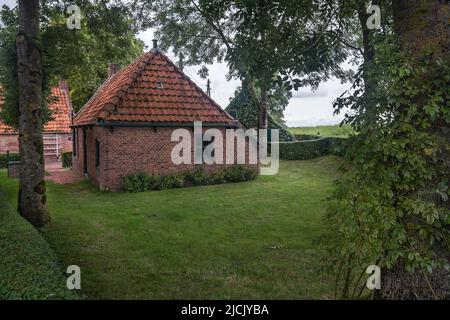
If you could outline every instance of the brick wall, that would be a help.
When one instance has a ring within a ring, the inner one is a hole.
[[[195,169],[195,164],[185,164],[177,165],[172,162],[171,157],[172,149],[179,142],[171,142],[171,133],[177,127],[114,127],[112,131],[108,128],[91,126],[86,129],[87,147],[87,176],[102,189],[119,190],[123,177],[132,173],[141,172],[158,175],[165,175],[175,172],[180,173]],[[78,135],[77,139],[78,145],[77,152],[73,162],[73,170],[79,174],[83,174],[83,132],[82,128],[77,128]],[[95,167],[95,142],[96,138],[100,143],[100,167]],[[205,171],[211,173],[225,165],[204,165]],[[225,151],[225,129],[220,129],[224,138],[223,146]],[[193,128],[187,128],[191,133],[191,140],[193,144]],[[193,149],[190,157],[194,160]],[[248,147],[247,152],[247,162],[248,160]]]
[[[84,140],[86,134],[87,146],[87,162],[86,175],[97,185],[102,189],[108,189],[106,178],[106,174],[107,152],[107,140],[108,128],[90,126],[83,129],[81,128],[76,128],[76,150],[73,151],[73,165],[72,170],[76,173],[81,176],[85,174],[84,165]],[[96,168],[95,157],[95,142],[96,138],[100,143],[100,165]]]
[[[0,134],[0,154],[6,153],[9,150],[10,153],[19,153],[19,149],[18,134]],[[71,133],[60,133],[59,136],[61,145],[60,147],[62,152],[67,152],[72,151],[72,137]]]
[[[6,153],[9,149],[10,153],[18,153],[19,151],[18,135],[16,134],[0,134],[0,154]]]

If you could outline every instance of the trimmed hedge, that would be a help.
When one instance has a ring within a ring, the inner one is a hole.
[[[72,152],[62,152],[61,155],[62,165],[64,168],[68,168],[72,167]]]
[[[299,134],[298,134],[295,134],[294,136],[296,141],[300,141],[311,140],[321,139],[322,137],[318,135]]]
[[[343,155],[345,148],[346,138],[327,137],[318,139],[290,142],[280,142],[279,145],[280,160],[305,160],[323,156],[328,154]]]
[[[3,168],[7,168],[7,154],[0,154],[0,169]],[[9,161],[20,161],[20,157],[19,154],[14,153],[10,153],[9,156]]]
[[[37,230],[32,226],[15,211],[8,202],[4,194],[0,191],[0,291],[0,300],[9,299],[79,299],[82,297],[77,293],[66,288],[66,280],[57,262],[57,257]]]

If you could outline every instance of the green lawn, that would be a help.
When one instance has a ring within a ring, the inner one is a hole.
[[[282,162],[279,175],[261,177],[252,182],[130,194],[100,192],[86,182],[65,186],[48,183],[48,197],[52,218],[52,225],[44,230],[44,236],[59,258],[63,270],[70,264],[80,265],[82,274],[82,291],[88,298],[135,299],[274,299],[333,298],[333,278],[318,271],[322,257],[314,241],[323,229],[324,199],[331,193],[333,180],[338,177],[339,158],[330,156],[313,160]],[[17,194],[17,180],[7,179],[3,170],[0,177],[0,185],[10,201],[15,202]]]
[[[348,137],[352,132],[352,128],[348,125],[344,125],[342,126],[337,125],[333,126],[326,126],[304,127],[293,127],[288,130],[293,134],[317,135],[328,137],[328,136],[333,137]]]

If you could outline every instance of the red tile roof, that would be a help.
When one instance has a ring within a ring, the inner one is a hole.
[[[191,123],[195,121],[201,121],[207,123],[233,124],[233,118],[229,115],[190,79],[167,57],[157,50],[152,50],[141,57],[137,60],[108,79],[97,91],[94,95],[76,115],[74,121],[74,126],[93,124],[97,121],[146,123],[150,122],[179,123]]]
[[[70,116],[71,108],[70,103],[66,94],[58,87],[52,87],[50,96],[52,100],[49,105],[49,109],[53,111],[52,117],[54,119],[50,121],[44,126],[44,132],[56,132],[67,133],[71,132],[71,125]],[[13,128],[5,124],[0,120],[0,134],[5,133],[16,133],[17,131]],[[4,100],[2,95],[0,95],[0,110]]]

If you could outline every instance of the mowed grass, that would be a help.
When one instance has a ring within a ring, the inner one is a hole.
[[[334,126],[326,126],[304,127],[293,127],[288,130],[293,134],[318,135],[328,137],[347,137],[353,132],[352,128],[348,125],[339,126],[338,124]]]
[[[69,185],[48,184],[48,199],[53,223],[44,230],[44,236],[59,257],[62,270],[73,264],[80,266],[82,275],[82,293],[90,298],[101,299],[324,299],[333,297],[333,277],[319,271],[322,254],[314,240],[324,229],[325,198],[331,193],[342,159],[332,156],[312,160],[283,162],[277,176],[263,176],[252,182],[139,193],[107,193],[99,191],[86,182]],[[2,171],[0,179],[0,187],[7,193],[9,200],[15,203],[17,195],[17,180],[8,179]]]

